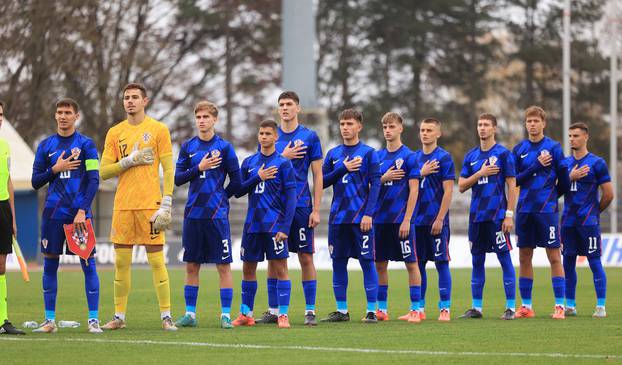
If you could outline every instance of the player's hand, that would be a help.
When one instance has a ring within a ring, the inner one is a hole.
[[[346,168],[349,172],[359,171],[362,164],[362,159],[361,157],[357,157],[351,160],[349,160],[349,156],[348,156],[344,159],[343,163]]]
[[[211,158],[209,153],[207,153],[202,159],[199,164],[198,167],[199,171],[203,171],[211,169],[214,169],[219,167],[223,159],[219,156],[212,156]]]
[[[78,169],[81,163],[81,160],[74,159],[74,154],[70,155],[65,159],[63,159],[66,151],[62,151],[55,164],[52,168],[52,172],[56,174],[60,172],[73,170]]]
[[[292,146],[292,142],[290,141],[285,148],[281,154],[284,157],[290,160],[295,159],[303,158],[305,156],[307,147],[306,145],[296,146]]]
[[[513,218],[509,217],[505,217],[502,223],[502,229],[503,233],[509,234],[514,227],[514,223]]]
[[[171,216],[172,208],[172,196],[163,196],[160,204],[160,208],[154,213],[150,220],[153,224],[153,229],[161,231],[169,228],[172,221],[172,214]]]
[[[282,242],[288,239],[288,235],[282,232],[277,232],[274,238],[276,242]]]
[[[391,166],[383,175],[381,178],[381,183],[384,183],[390,181],[399,180],[405,177],[405,171],[401,169],[397,169],[396,170],[394,166]]]
[[[500,170],[499,166],[495,165],[490,165],[487,159],[484,163],[478,172],[480,177],[487,177],[492,175],[496,175]]]
[[[440,234],[442,230],[443,226],[443,219],[439,219],[437,218],[433,223],[431,229],[431,234],[436,236]]]
[[[572,181],[576,181],[584,177],[588,174],[590,170],[589,166],[585,165],[584,165],[579,168],[578,164],[574,166],[569,175],[570,180]]]
[[[79,234],[84,235],[86,234],[86,223],[85,225],[86,219],[85,212],[83,209],[79,209],[75,217],[73,222],[74,228]]]
[[[440,168],[440,165],[438,161],[434,159],[435,160],[429,160],[424,163],[420,170],[420,175],[423,177],[439,172]]]
[[[314,228],[319,225],[320,221],[320,215],[319,211],[313,210],[309,216],[309,218],[308,227],[313,228]]]
[[[401,224],[399,228],[399,237],[402,239],[407,239],[410,233],[411,225],[410,221],[404,220]]]
[[[372,226],[372,217],[366,215],[364,216],[363,216],[361,220],[360,227],[362,232],[367,232],[371,230]]]
[[[145,165],[150,165],[154,163],[154,153],[152,147],[145,147],[139,150],[139,144],[140,143],[136,142],[133,147],[132,151],[128,156],[121,159],[120,162],[121,167],[125,170],[129,168],[134,166]]]
[[[275,178],[278,172],[278,168],[275,166],[270,167],[266,169],[264,168],[266,164],[262,164],[258,171],[258,176],[262,179],[260,180],[264,181]]]
[[[542,167],[547,167],[551,165],[553,159],[550,153],[541,153],[538,157],[537,159]]]

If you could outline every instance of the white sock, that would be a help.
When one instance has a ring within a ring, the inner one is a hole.
[[[125,313],[115,313],[115,317],[117,317],[123,321],[125,321]]]
[[[279,309],[277,308],[269,308],[269,313],[274,315],[278,315],[279,313]]]
[[[170,311],[161,311],[161,319],[163,319],[167,317],[171,317]]]
[[[187,311],[186,314],[187,315],[188,315],[193,319],[197,318],[196,317],[196,313],[195,312],[191,312]]]

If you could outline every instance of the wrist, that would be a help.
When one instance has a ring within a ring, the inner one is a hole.
[[[514,216],[514,211],[510,210],[506,210],[505,213],[505,218],[513,218]]]

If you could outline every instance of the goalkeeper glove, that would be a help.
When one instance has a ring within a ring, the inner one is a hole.
[[[132,151],[128,156],[121,159],[120,162],[121,167],[125,170],[129,169],[131,167],[141,165],[150,165],[154,163],[153,147],[146,147],[138,150],[139,143],[137,142],[134,146]]]
[[[163,230],[168,229],[171,223],[172,219],[171,213],[172,209],[172,196],[164,196],[161,202],[160,207],[153,215],[150,220],[153,224],[153,228],[156,230]]]

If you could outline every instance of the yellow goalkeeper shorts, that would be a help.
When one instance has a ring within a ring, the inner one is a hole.
[[[153,224],[150,219],[157,210],[119,210],[113,211],[112,220],[112,227],[110,236],[111,242],[118,244],[143,245],[163,245],[165,242],[165,232],[154,229]]]

